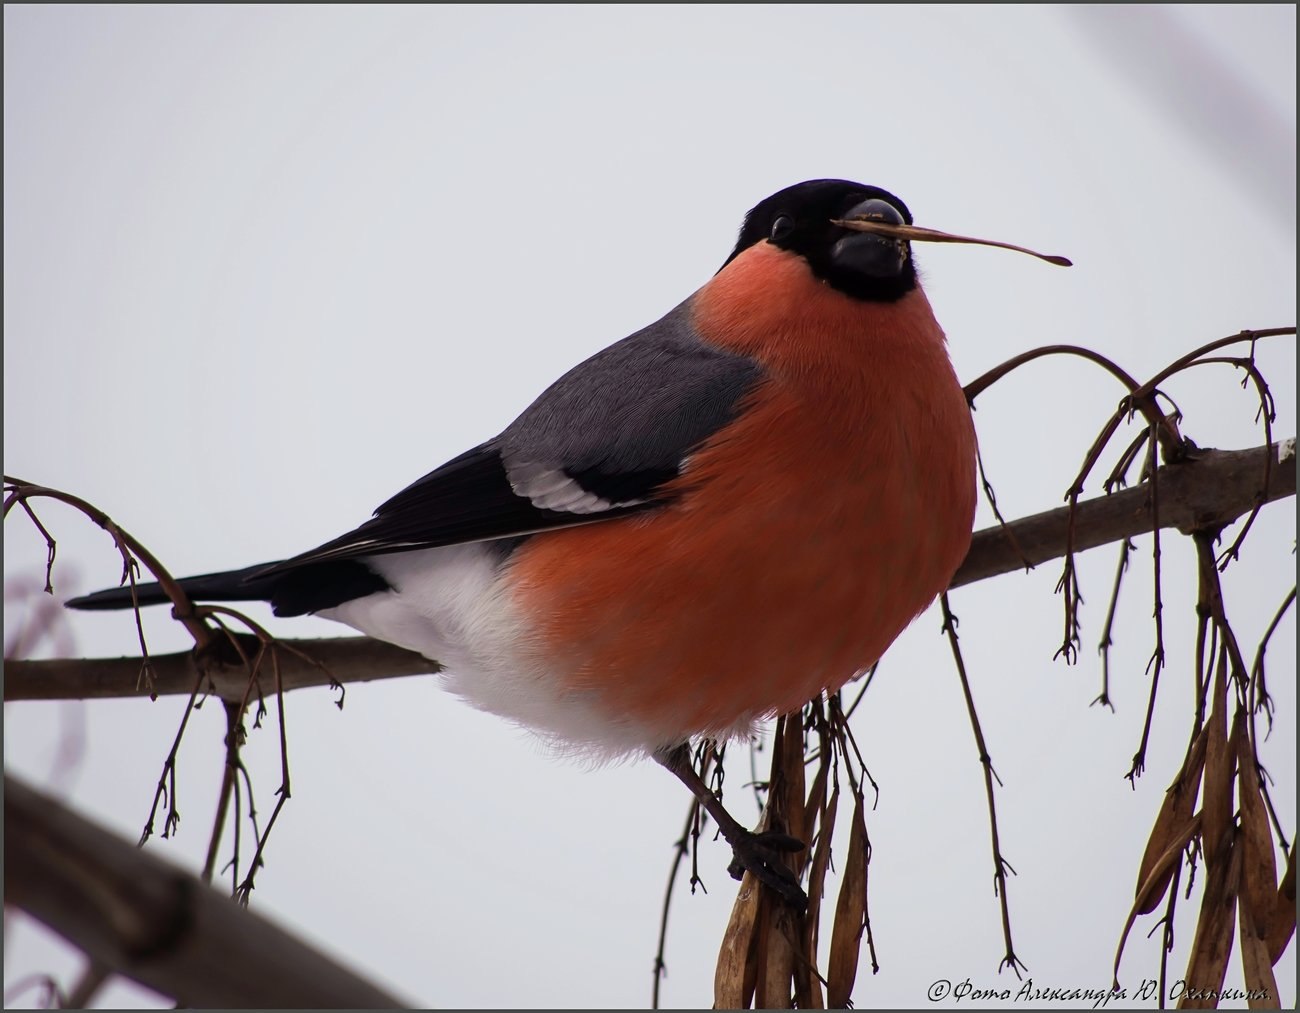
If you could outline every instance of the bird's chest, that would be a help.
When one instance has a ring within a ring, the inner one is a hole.
[[[738,582],[750,581],[774,594],[807,596],[808,609],[838,621],[878,609],[886,596],[916,610],[931,599],[965,552],[973,514],[974,476],[973,434],[965,399],[944,355],[934,361],[908,364],[908,369],[849,369],[807,370],[802,376],[776,380],[758,391],[743,420],[693,459],[682,477],[681,536],[710,558],[732,559]]]
[[[823,688],[834,688],[875,662],[906,624],[941,591],[967,550],[973,509],[973,441],[968,410],[945,355],[933,389],[860,370],[851,382],[809,369],[797,378],[774,378],[756,391],[741,417],[691,456],[677,484],[677,500],[659,512],[539,537],[522,548],[514,565],[515,590],[535,620],[532,657],[563,680],[569,692],[668,741],[689,733],[727,730],[763,714],[796,707]]]

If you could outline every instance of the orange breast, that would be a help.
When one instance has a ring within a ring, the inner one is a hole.
[[[619,720],[647,726],[668,741],[690,734],[724,731],[754,717],[793,710],[822,689],[834,689],[875,662],[906,625],[943,590],[968,549],[975,503],[974,436],[969,411],[926,298],[919,288],[895,304],[859,303],[818,282],[800,259],[762,243],[736,259],[693,299],[696,328],[710,342],[761,360],[769,376],[751,396],[744,414],[695,453],[676,482],[681,498],[656,513],[535,536],[515,554],[511,576],[517,603],[534,618],[532,660],[564,683],[565,690]]]

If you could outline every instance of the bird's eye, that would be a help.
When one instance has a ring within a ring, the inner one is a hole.
[[[773,222],[770,231],[769,238],[773,241],[779,241],[789,236],[795,230],[795,222],[789,215],[778,215]]]

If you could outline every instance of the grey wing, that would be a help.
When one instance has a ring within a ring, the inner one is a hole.
[[[690,325],[688,301],[655,324],[603,350],[565,374],[495,440],[514,491],[540,508],[590,514],[652,500],[661,486],[678,475],[689,453],[735,417],[742,397],[762,378],[762,368],[754,361],[703,342]]]
[[[504,539],[605,519],[652,507],[668,498],[663,486],[678,475],[690,453],[735,417],[745,396],[764,376],[757,362],[704,343],[691,328],[689,300],[655,323],[592,356],[561,377],[499,435],[433,471],[385,502],[365,524],[315,549],[274,566],[268,572],[288,570],[324,561],[474,541]]]

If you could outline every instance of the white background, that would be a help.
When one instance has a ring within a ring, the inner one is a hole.
[[[918,246],[925,284],[964,381],[1033,345],[1071,341],[1100,350],[1142,379],[1191,347],[1243,328],[1291,325],[1295,317],[1295,7],[1110,8],[930,7],[5,7],[5,471],[90,498],[181,574],[279,559],[353,527],[394,490],[497,431],[568,366],[668,311],[721,265],[745,211],[768,193],[808,177],[843,176],[893,189],[925,225],[1016,242],[1075,258],[1068,272],[998,250]],[[550,756],[524,732],[467,707],[425,678],[351,687],[342,713],[324,689],[288,698],[293,797],[275,830],[253,905],[415,1002],[447,1007],[648,1005],[662,886],[688,797],[651,762],[592,769]],[[1167,662],[1147,773],[1132,791],[1123,777],[1140,736],[1152,644],[1150,537],[1140,538],[1116,633],[1112,713],[1097,707],[1099,640],[1116,550],[1082,556],[1084,650],[1073,668],[1053,659],[1061,631],[1056,563],[966,588],[952,596],[987,740],[1005,787],[998,796],[1016,947],[1038,987],[1105,987],[1150,822],[1181,757],[1191,717],[1193,560],[1187,539],[1164,539]],[[1002,957],[980,768],[936,612],[928,612],[888,654],[855,723],[881,797],[872,815],[871,920],[883,969],[858,979],[857,1006],[921,1006],[934,979],[1016,988]],[[183,705],[170,700],[5,706],[5,765],[130,837],[137,836]],[[1086,363],[1058,359],[1027,368],[982,396],[976,418],[986,463],[1008,517],[1055,507],[1121,389]],[[709,895],[678,895],[672,911],[665,1004],[709,1005],[714,957],[734,892],[721,843],[701,855]],[[1250,651],[1294,581],[1294,500],[1267,508],[1226,582],[1229,613]],[[193,868],[202,863],[222,761],[222,709],[209,702],[193,720],[181,755],[180,836],[149,847]],[[1239,448],[1263,442],[1238,374],[1220,365],[1168,384],[1200,444]],[[1278,629],[1269,658],[1279,721],[1263,752],[1285,827],[1295,833],[1295,611]],[[103,532],[50,504],[40,514],[59,539],[58,597],[115,583],[120,567]],[[41,970],[71,983],[80,959],[21,916],[6,917],[5,987]],[[68,616],[62,653],[134,653],[134,622],[123,614]],[[1283,436],[1295,434],[1295,342],[1285,337],[1260,346]],[[45,549],[20,515],[5,530],[7,586],[38,582]],[[273,722],[248,747],[265,815],[279,770]],[[1148,919],[1135,931],[1120,980],[1133,989],[1158,966]],[[147,618],[152,650],[184,650],[188,638],[158,610]],[[1193,904],[1182,904],[1173,977],[1180,977],[1195,921]],[[272,623],[290,637],[346,632],[319,619]],[[123,984],[100,995],[105,1004],[158,1003],[157,997]],[[1277,969],[1283,1004],[1295,1004],[1295,945]],[[736,814],[753,819],[748,793],[734,789]],[[6,602],[10,632],[26,612]]]

